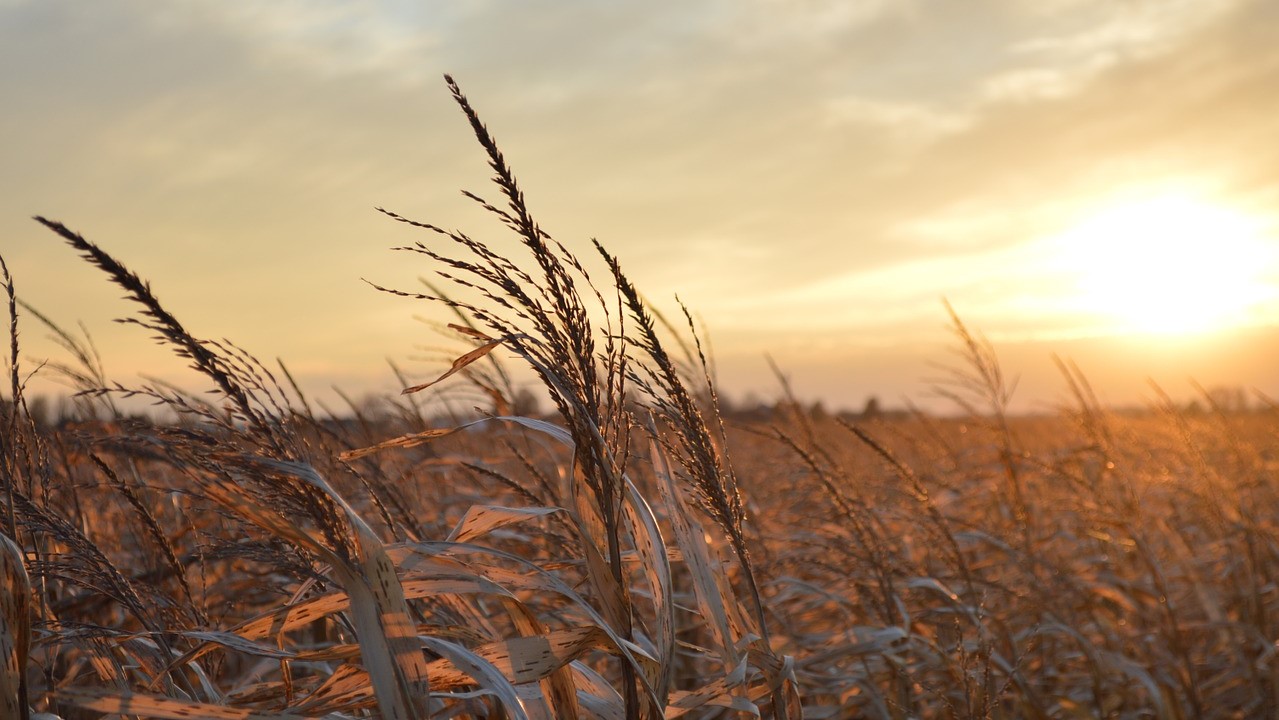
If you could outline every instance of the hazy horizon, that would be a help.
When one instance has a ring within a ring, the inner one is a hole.
[[[388,249],[428,238],[378,215],[375,206],[465,232],[504,252],[518,251],[510,235],[457,192],[464,188],[492,198],[484,158],[440,78],[452,72],[497,138],[545,229],[586,258],[598,237],[657,308],[677,313],[676,295],[706,324],[726,394],[772,401],[780,393],[765,356],[774,358],[804,401],[857,410],[872,394],[891,407],[907,398],[931,408],[927,387],[951,345],[943,297],[972,329],[992,339],[1010,377],[1020,377],[1017,410],[1044,410],[1067,396],[1051,356],[1074,359],[1106,402],[1125,406],[1153,396],[1147,377],[1181,400],[1193,394],[1190,377],[1207,387],[1244,387],[1279,397],[1279,212],[1279,153],[1272,127],[1279,110],[1279,5],[1259,0],[1114,4],[1095,0],[1001,0],[932,7],[909,1],[611,5],[552,3],[450,5],[220,2],[63,4],[0,0],[0,94],[11,100],[0,122],[0,247],[22,299],[67,328],[86,324],[112,378],[128,385],[142,373],[199,389],[198,379],[138,328],[109,322],[134,312],[105,278],[29,217],[39,214],[68,224],[139,273],[196,337],[230,339],[266,361],[280,356],[310,392],[337,385],[354,395],[396,390],[387,357],[419,378],[439,371],[443,340],[413,316],[446,321],[443,310],[378,293],[363,280],[410,290],[435,270],[425,259]],[[33,317],[21,324],[24,371],[43,358],[65,359]]]

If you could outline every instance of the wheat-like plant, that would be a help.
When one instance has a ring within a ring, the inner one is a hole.
[[[485,237],[381,211],[418,237],[401,247],[436,275],[421,290],[381,289],[449,310],[443,365],[420,375],[393,363],[403,394],[338,412],[305,395],[284,362],[269,366],[228,340],[201,339],[166,309],[149,283],[97,243],[54,220],[36,219],[120,287],[139,312],[129,320],[188,361],[207,394],[151,380],[132,386],[111,381],[87,331],[75,333],[24,302],[0,257],[9,318],[8,383],[0,409],[0,716],[19,718],[609,718],[1206,718],[1269,717],[1279,705],[1279,476],[1275,407],[1225,408],[1200,387],[1200,412],[1178,404],[1159,387],[1147,412],[1123,414],[1101,404],[1080,368],[1059,358],[1067,402],[1057,415],[1018,417],[996,350],[946,305],[957,343],[937,388],[958,414],[896,413],[872,417],[805,411],[783,378],[784,398],[771,410],[737,413],[723,401],[690,311],[671,324],[627,277],[619,257],[594,241],[581,256],[538,223],[508,161],[457,82],[445,81],[492,171],[500,202],[465,193],[518,240],[517,253],[499,254]],[[42,417],[28,401],[20,335],[30,317],[50,331],[67,356],[38,367],[71,383],[80,394],[59,418]],[[524,363],[554,407],[548,416],[531,412],[506,364]],[[161,405],[164,421],[125,415],[128,397]]]

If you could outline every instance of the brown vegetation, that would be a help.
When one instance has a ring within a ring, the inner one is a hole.
[[[121,286],[142,311],[135,322],[186,358],[216,394],[203,396],[160,385],[127,388],[109,383],[90,345],[45,318],[75,360],[60,370],[81,386],[82,421],[54,428],[34,423],[23,394],[14,285],[4,270],[11,322],[10,384],[1,433],[0,711],[8,718],[35,710],[68,718],[497,717],[881,717],[886,718],[1257,717],[1279,706],[1276,659],[1279,496],[1275,411],[1182,413],[1168,401],[1144,415],[1116,415],[1099,406],[1076,368],[1061,364],[1074,405],[1053,418],[1009,418],[1009,389],[991,348],[953,316],[959,355],[943,386],[964,417],[814,415],[787,403],[767,418],[724,423],[701,344],[649,310],[612,255],[595,245],[610,276],[593,282],[579,258],[539,228],[491,135],[451,79],[449,85],[489,158],[503,203],[474,198],[518,236],[526,252],[518,259],[499,256],[466,234],[386,214],[432,236],[402,250],[424,256],[452,288],[395,294],[452,306],[458,339],[473,343],[436,383],[470,383],[487,398],[492,415],[444,422],[425,382],[386,402],[387,412],[338,419],[316,412],[282,364],[275,371],[228,342],[194,338],[125,265],[63,224],[38,219]],[[554,405],[554,419],[523,416],[501,354],[511,352],[534,371]],[[120,396],[149,397],[178,416],[168,425],[129,420],[114,405]]]

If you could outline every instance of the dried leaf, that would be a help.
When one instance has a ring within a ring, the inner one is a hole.
[[[440,382],[485,356],[499,345],[503,343],[504,339],[496,339],[488,342],[468,352],[454,360],[450,369],[432,381],[403,389],[400,394],[412,394],[428,388]]]
[[[695,690],[689,691],[672,691],[670,698],[670,702],[665,711],[665,718],[675,718],[695,709],[709,705],[727,707],[746,712],[758,717],[760,712],[754,703],[745,698],[735,694],[734,690],[742,687],[746,681],[748,666],[744,657],[728,674],[713,682],[705,683]]]
[[[354,567],[329,552],[329,559],[334,574],[350,596],[350,614],[355,627],[365,667],[369,672],[381,712],[389,720],[411,720],[428,717],[427,702],[429,691],[426,663],[395,567],[380,540],[352,507],[309,465],[255,457],[258,464],[305,481],[322,490],[345,513],[349,525],[355,533],[359,567]]]
[[[425,637],[421,639],[430,649],[443,656],[442,660],[462,670],[482,688],[494,693],[502,703],[510,717],[516,720],[529,720],[511,682],[502,672],[484,657],[456,643],[437,638]],[[433,665],[442,661],[435,661]]]
[[[493,505],[473,505],[468,510],[465,516],[455,527],[446,540],[456,542],[469,542],[495,529],[530,519],[543,517],[560,511],[560,508],[515,508]]]
[[[98,690],[89,688],[65,688],[56,695],[59,702],[98,712],[175,720],[207,719],[212,720],[303,720],[311,716],[303,716],[279,713],[261,713],[250,710],[137,693]]]
[[[423,444],[431,440],[457,432],[461,427],[451,428],[434,428],[414,433],[407,434],[366,447],[343,452],[339,454],[338,458],[346,462],[392,448],[408,448]]]
[[[614,649],[607,635],[597,627],[586,627],[566,630],[559,630],[537,636],[519,637],[486,644],[476,648],[472,652],[499,670],[510,682],[519,684],[539,681],[593,648]],[[445,660],[436,660],[431,663],[433,681],[437,676],[446,681],[448,671],[467,670]]]
[[[454,323],[449,323],[446,327],[465,335],[486,342],[493,341],[492,337],[472,327],[461,325]]]
[[[657,677],[649,678],[662,707],[667,701],[674,670],[675,624],[671,569],[667,549],[655,516],[651,508],[628,476],[626,488],[625,516],[636,547],[634,555],[643,569],[651,590],[654,616],[656,620]]]
[[[717,572],[703,533],[694,526],[691,514],[677,488],[666,455],[656,441],[650,441],[650,456],[658,482],[658,489],[667,509],[675,536],[692,579],[699,610],[717,644],[726,666],[733,667],[740,664],[741,658],[736,646],[720,584],[716,578]]]

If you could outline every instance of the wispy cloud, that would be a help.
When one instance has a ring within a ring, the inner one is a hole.
[[[53,213],[118,250],[201,322],[266,343],[265,353],[327,353],[324,336],[362,332],[376,358],[412,346],[391,331],[386,299],[362,290],[358,275],[411,282],[417,271],[381,249],[405,241],[400,229],[380,222],[369,209],[377,203],[451,225],[477,220],[455,189],[483,189],[486,168],[438,80],[442,72],[456,73],[509,154],[549,229],[574,245],[596,235],[617,252],[649,295],[662,302],[677,292],[733,338],[747,321],[761,334],[801,327],[892,335],[894,327],[936,328],[940,295],[977,309],[992,331],[1019,332],[1031,323],[1000,306],[1040,313],[1026,284],[1000,278],[1031,263],[1035,240],[1060,231],[1094,201],[1124,187],[1179,178],[1205,183],[1254,214],[1279,213],[1279,148],[1272,138],[1279,112],[1279,6],[1266,0],[1118,4],[1101,0],[989,0],[925,5],[911,0],[681,3],[352,3],[292,0],[268,4],[201,0],[70,4],[0,0],[0,133],[11,140],[0,147],[1,247],[33,299],[62,318],[110,301],[110,292],[59,282],[71,260],[23,219],[34,212]],[[253,302],[276,304],[291,328],[241,327],[225,308],[252,313]]]

